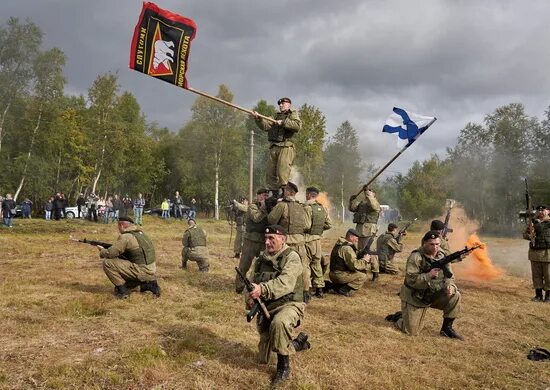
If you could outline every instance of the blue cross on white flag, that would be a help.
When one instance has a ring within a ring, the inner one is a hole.
[[[387,118],[385,126],[383,128],[383,132],[392,133],[398,133],[399,138],[408,140],[407,146],[409,146],[437,119],[435,117],[431,117],[408,112],[401,108],[393,107],[393,113]]]

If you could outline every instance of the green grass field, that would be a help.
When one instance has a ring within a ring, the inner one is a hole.
[[[233,286],[235,260],[229,242],[229,225],[225,222],[198,220],[208,233],[211,258],[211,273],[199,273],[194,262],[187,271],[179,269],[183,223],[146,217],[144,229],[155,242],[162,297],[156,300],[151,294],[133,293],[128,300],[117,300],[112,295],[113,287],[103,273],[96,247],[70,242],[69,236],[112,242],[117,236],[116,226],[76,221],[15,220],[15,228],[0,230],[1,255],[0,266],[0,389],[236,389],[267,388],[275,368],[256,364],[255,356],[258,338],[254,325],[246,322],[242,296],[236,296]],[[550,388],[550,362],[532,362],[525,356],[532,346],[550,347],[550,305],[530,302],[533,293],[522,264],[527,264],[525,244],[522,258],[507,259],[507,247],[518,247],[518,240],[488,239],[490,252],[499,253],[499,264],[510,271],[501,278],[490,282],[456,281],[463,295],[463,316],[455,321],[455,327],[467,340],[463,342],[440,338],[441,312],[430,310],[423,334],[414,338],[400,333],[384,320],[385,315],[400,309],[397,293],[403,277],[383,275],[376,284],[368,282],[352,299],[329,294],[323,300],[316,299],[306,308],[306,320],[300,329],[310,334],[312,349],[291,357],[292,373],[286,389],[545,389]],[[344,227],[335,227],[324,240],[323,249],[327,254]],[[419,243],[419,234],[410,233],[406,240],[406,254]],[[402,265],[407,255],[401,255],[398,259]]]

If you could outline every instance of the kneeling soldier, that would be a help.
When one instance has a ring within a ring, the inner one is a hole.
[[[140,286],[140,292],[151,291],[156,297],[160,296],[160,288],[155,278],[156,268],[154,247],[149,237],[142,232],[140,228],[134,225],[134,221],[128,217],[120,217],[118,221],[118,228],[120,235],[117,241],[107,249],[98,244],[99,254],[103,259],[103,268],[106,275],[115,286],[115,295],[119,298],[123,299],[128,297],[130,289]]]
[[[249,293],[251,299],[261,298],[264,302],[271,317],[271,321],[266,320],[262,315],[258,315],[258,330],[260,334],[259,349],[259,363],[269,363],[276,352],[277,356],[277,370],[273,380],[274,386],[288,379],[290,372],[290,366],[289,355],[296,352],[309,349],[308,335],[302,332],[296,338],[292,339],[293,329],[299,326],[304,317],[305,304],[303,300],[303,269],[300,257],[296,251],[286,245],[286,232],[284,228],[278,225],[269,225],[265,231],[265,240],[266,250],[257,257],[254,264],[252,282],[255,289]]]
[[[460,311],[461,296],[453,278],[449,279],[445,278],[442,270],[438,268],[429,269],[432,262],[443,258],[444,254],[440,249],[440,238],[437,231],[428,231],[422,239],[422,246],[411,253],[407,260],[405,281],[400,291],[401,305],[401,314],[397,313],[386,318],[396,322],[396,326],[402,331],[410,335],[418,335],[422,328],[427,308],[435,308],[443,311],[443,324],[440,332],[441,336],[463,340],[465,339],[452,328],[453,323]]]
[[[190,218],[188,222],[189,227],[185,232],[182,239],[183,248],[182,251],[182,268],[187,269],[187,261],[193,261],[197,262],[200,272],[208,272],[209,268],[208,257],[208,250],[206,246],[207,236],[204,230],[196,225],[195,219]]]
[[[329,275],[332,287],[337,293],[345,296],[350,297],[354,291],[358,290],[367,279],[367,270],[369,266],[370,255],[365,254],[363,258],[358,258],[358,251],[357,247],[361,234],[354,229],[349,229],[345,237],[339,238],[332,250],[330,257],[330,271]]]

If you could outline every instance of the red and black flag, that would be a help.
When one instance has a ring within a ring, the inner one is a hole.
[[[152,2],[144,2],[140,17],[136,26],[132,40],[129,67],[135,70],[157,78],[183,88],[187,88],[187,81],[185,75],[188,68],[188,60],[191,42],[195,35],[197,27],[194,21],[190,19],[160,8]]]

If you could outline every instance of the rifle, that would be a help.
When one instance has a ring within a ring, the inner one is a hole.
[[[396,240],[398,241],[396,242],[400,242],[401,239],[408,229],[418,218],[413,218],[415,219],[407,223],[404,227],[399,230]]]
[[[370,249],[372,245],[375,238],[376,238],[375,235],[371,235],[373,236],[370,236],[364,248],[358,251],[357,256],[358,259],[360,259],[366,255],[378,255],[378,251],[373,251]]]
[[[72,238],[70,239],[73,241],[88,244],[94,246],[101,246],[106,249],[112,246],[112,244],[99,241],[91,240],[89,240],[85,238],[81,240]]]
[[[529,234],[529,239],[532,246],[534,245],[535,237],[534,227],[532,213],[532,207],[531,198],[529,193],[528,182],[526,177],[525,180],[525,188],[526,210],[526,219],[525,219],[527,226],[527,230]]]
[[[263,316],[268,320],[270,320],[270,314],[261,298],[257,298],[253,300],[256,302],[252,309],[246,314],[247,322],[251,322],[252,320],[261,309]],[[246,277],[238,267],[234,267],[240,280],[244,283],[246,288],[249,293],[255,289],[252,284]]]
[[[479,244],[470,248],[466,247],[462,250],[457,251],[450,254],[441,259],[437,260],[430,264],[428,268],[425,272],[429,272],[433,269],[438,268],[442,270],[444,274],[445,278],[451,278],[453,275],[449,268],[448,269],[448,264],[456,260],[462,261],[465,256],[476,249],[477,249],[483,246]]]
[[[445,239],[448,233],[452,233],[453,231],[454,230],[448,227],[451,213],[451,208],[453,207],[449,207],[445,218],[443,231],[441,236]]]

